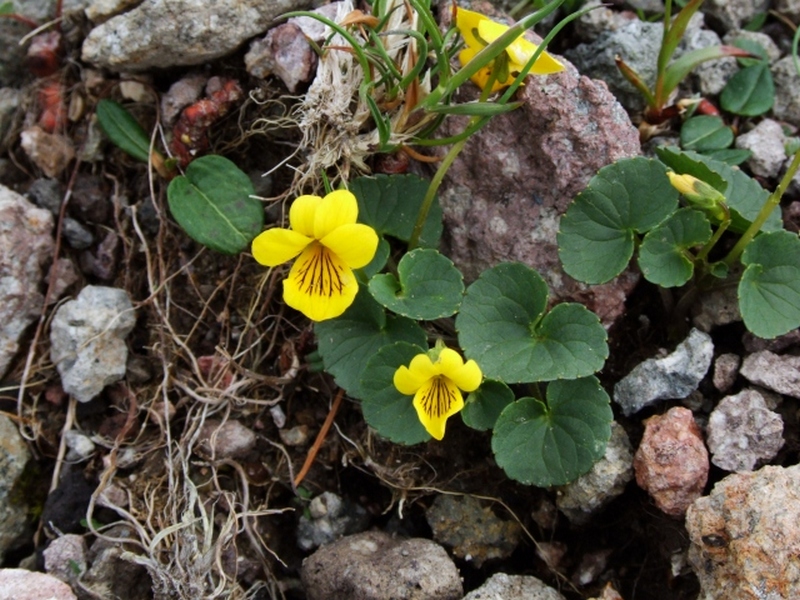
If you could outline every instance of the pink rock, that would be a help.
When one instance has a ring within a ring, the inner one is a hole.
[[[664,414],[651,417],[645,421],[645,430],[643,438],[634,458],[634,467],[637,484],[649,493],[659,509],[669,515],[678,517],[683,515],[690,504],[700,496],[707,481],[709,466],[708,453],[703,443],[701,432],[694,419],[691,411],[683,407],[674,407]]]
[[[29,571],[24,569],[0,569],[0,600],[77,600],[69,585],[50,575],[42,573]]]
[[[715,485],[710,494],[695,501],[686,512],[686,526],[691,542],[688,555],[689,561],[700,581],[702,598],[725,600],[800,599],[800,466],[796,465],[787,468],[767,466],[753,473],[740,473],[729,475]]]

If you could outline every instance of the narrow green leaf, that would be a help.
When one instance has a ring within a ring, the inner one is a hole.
[[[739,48],[732,46],[722,46],[718,45],[701,48],[691,51],[684,54],[667,67],[664,73],[663,82],[663,97],[668,97],[695,67],[704,62],[729,57],[748,57],[749,53]]]
[[[452,105],[441,105],[435,106],[429,109],[430,112],[442,114],[453,115],[486,116],[494,116],[512,111],[523,104],[520,102],[510,102],[505,104],[501,104],[490,102],[472,102]]]
[[[683,125],[680,133],[681,145],[684,149],[701,152],[727,148],[733,143],[734,135],[730,127],[726,126],[722,119],[717,116],[703,115],[688,119]]]
[[[503,263],[484,272],[467,290],[456,323],[460,345],[468,357],[477,361],[486,377],[510,383],[520,383],[575,378],[591,374],[601,369],[608,353],[606,332],[596,315],[581,305],[568,303],[556,305],[547,315],[543,314],[547,304],[547,287],[540,275],[528,267],[519,263]]]
[[[96,110],[99,125],[112,142],[129,155],[147,164],[150,154],[150,139],[146,132],[126,109],[116,102],[106,99],[102,99],[97,103]]]
[[[515,400],[514,393],[505,383],[494,380],[485,380],[475,392],[470,393],[467,397],[464,408],[461,412],[462,419],[466,425],[474,429],[482,431],[493,429],[497,419],[505,407]]]
[[[775,90],[773,78],[767,62],[763,61],[757,64],[742,69],[733,75],[727,83],[720,96],[720,103],[723,109],[732,113],[745,116],[759,116],[769,111],[773,106],[775,99]]]
[[[216,251],[227,254],[235,254],[246,249],[252,240],[263,228],[264,211],[260,202],[252,197],[254,190],[250,178],[228,159],[217,155],[207,155],[192,161],[187,168],[184,176],[177,177],[171,181],[167,191],[168,201],[171,213],[178,223],[192,239]]]
[[[422,347],[405,342],[398,342],[383,347],[373,356],[367,362],[360,385],[362,397],[362,410],[365,420],[379,435],[396,443],[411,445],[429,440],[431,437],[422,425],[412,404],[413,398],[402,394],[395,388],[393,381],[395,371],[402,365],[408,365],[415,356],[426,351]]]
[[[664,165],[657,161],[637,157],[624,159],[603,168],[590,181],[586,189],[577,196],[561,219],[558,237],[559,255],[565,271],[574,278],[585,283],[604,283],[621,273],[632,257],[636,234],[646,232],[676,210],[678,202],[678,193],[669,182]]]
[[[613,417],[608,396],[594,376],[576,380],[550,382],[547,391],[547,403],[531,398],[523,398],[507,406],[497,419],[492,440],[492,448],[497,462],[509,477],[525,484],[546,487],[566,484],[589,471],[594,464],[603,457],[610,436]]]
[[[413,319],[430,320],[451,316],[459,309],[464,291],[463,275],[449,259],[433,249],[418,248],[404,255],[397,267],[399,280],[392,274],[375,275],[369,282],[369,291],[377,301],[393,312]]]
[[[757,336],[769,339],[782,335],[800,326],[800,240],[796,235],[785,230],[760,234],[747,246],[742,255],[742,262],[746,267],[738,288],[740,308],[746,327]]]
[[[639,251],[639,265],[645,278],[649,281],[663,287],[674,287],[684,285],[693,276],[694,266],[692,258],[687,254],[687,250],[697,245],[706,243],[712,237],[711,225],[702,213],[690,208],[684,208],[679,210],[645,236]]]
[[[415,322],[404,317],[386,314],[384,310],[372,297],[366,288],[362,287],[352,305],[338,318],[315,323],[314,329],[318,342],[318,351],[322,356],[326,371],[335,377],[336,383],[347,391],[350,396],[364,399],[360,389],[360,383],[365,374],[367,363],[382,347],[402,341],[421,347],[427,347],[427,337],[423,329]]]

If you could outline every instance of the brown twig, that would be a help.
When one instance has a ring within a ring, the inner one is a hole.
[[[344,394],[344,389],[340,387],[330,410],[308,454],[303,466],[295,478],[293,484],[295,488],[300,484],[310,469],[321,447],[337,413],[342,401]]]

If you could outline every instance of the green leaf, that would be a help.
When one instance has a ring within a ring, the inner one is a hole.
[[[703,164],[723,178],[727,183],[725,194],[727,203],[731,211],[731,220],[730,231],[741,233],[745,231],[750,224],[757,216],[769,196],[769,192],[763,188],[758,182],[747,175],[742,171],[723,162],[717,161],[707,156],[689,151],[683,152],[673,147],[660,147],[655,150],[660,160],[681,174],[685,173],[694,174],[691,170],[686,170],[687,160]],[[774,211],[762,227],[762,231],[774,231],[783,229],[780,211]]]
[[[381,348],[367,363],[360,386],[362,397],[362,411],[366,421],[379,435],[396,443],[411,445],[429,440],[431,437],[422,425],[412,404],[413,397],[401,394],[395,387],[393,381],[394,374],[400,366],[409,364],[416,355],[426,352],[422,347],[404,342],[398,342]]]
[[[684,208],[679,210],[645,236],[639,251],[639,265],[645,278],[649,281],[663,287],[674,287],[683,285],[693,276],[694,263],[687,250],[697,245],[706,243],[712,237],[711,225],[702,213],[690,208]]]
[[[397,267],[399,280],[392,274],[375,275],[369,282],[369,291],[377,301],[393,312],[418,320],[431,320],[451,316],[459,309],[464,291],[463,276],[450,260],[435,250],[418,248],[404,255]]]
[[[147,163],[150,155],[150,139],[146,132],[126,109],[116,102],[107,99],[103,99],[98,102],[96,109],[98,124],[111,141],[117,146],[132,157],[143,162]]]
[[[684,149],[702,152],[727,148],[733,143],[734,135],[730,127],[726,126],[719,116],[703,115],[688,119],[682,126],[680,134],[681,145]]]
[[[430,182],[415,175],[380,175],[369,177],[359,177],[350,182],[349,189],[357,197],[359,208],[359,220],[372,227],[381,235],[388,235],[403,241],[409,241],[423,200]],[[436,199],[428,215],[419,243],[421,247],[437,247],[442,231],[442,209]]]
[[[800,240],[796,235],[785,230],[759,234],[745,249],[740,260],[746,267],[738,288],[740,308],[746,327],[757,336],[769,339],[782,335],[800,326]]]
[[[487,116],[494,116],[512,111],[523,104],[520,102],[511,102],[504,104],[500,104],[493,102],[469,102],[467,103],[448,105],[438,105],[427,109],[431,112],[452,115]]]
[[[747,67],[759,64],[769,60],[768,54],[765,48],[759,43],[754,40],[743,38],[738,38],[733,43],[733,45],[753,55],[755,57],[743,57],[736,59],[740,66]]]
[[[11,14],[15,13],[14,12],[13,2],[9,1],[10,2],[5,2],[2,4],[0,4],[0,15]]]
[[[726,149],[722,149],[710,151],[704,154],[708,157],[718,161],[723,162],[731,166],[737,166],[748,160],[752,155],[752,151],[746,149],[728,148]]]
[[[507,406],[496,421],[492,442],[492,448],[497,462],[509,477],[525,484],[546,487],[566,484],[590,470],[595,462],[603,458],[610,435],[613,417],[608,396],[594,376],[575,380],[553,382],[547,386],[547,403],[531,398],[523,398]]]
[[[773,106],[775,99],[775,90],[773,78],[767,62],[763,61],[755,65],[746,67],[734,74],[725,86],[720,95],[720,104],[723,109],[732,113],[744,116],[759,116],[769,111]]]
[[[697,49],[687,52],[677,59],[665,69],[663,79],[663,98],[667,98],[683,80],[695,67],[704,62],[729,57],[736,57],[747,56],[747,52],[733,46],[716,45]]]
[[[235,254],[246,249],[252,240],[263,228],[264,211],[260,202],[252,197],[254,190],[250,178],[228,159],[215,155],[207,155],[192,161],[187,168],[185,175],[177,177],[170,182],[167,192],[169,207],[174,218],[192,239],[216,251],[227,254]]]
[[[645,233],[677,209],[678,193],[671,185],[664,166],[658,161],[636,157],[623,159],[601,169],[590,181],[586,189],[577,196],[561,219],[558,236],[559,256],[565,271],[574,278],[585,283],[605,283],[622,272],[632,257],[637,233]]]
[[[350,396],[363,399],[360,389],[360,383],[365,371],[367,363],[382,347],[402,341],[421,347],[427,347],[427,337],[423,329],[415,322],[406,318],[393,315],[387,315],[383,308],[373,299],[366,288],[362,287],[359,291],[353,304],[338,318],[315,323],[314,329],[318,342],[318,351],[322,356],[326,371],[335,377],[336,383],[347,391]]]
[[[548,293],[546,284],[537,272],[519,263],[503,263],[486,271],[467,289],[456,323],[460,345],[468,357],[477,361],[486,377],[510,383],[532,382],[582,377],[600,370],[608,354],[606,333],[597,316],[582,305],[569,303],[559,304],[545,315]]]
[[[505,383],[494,380],[484,380],[478,389],[467,396],[464,409],[460,412],[462,419],[466,425],[474,429],[482,431],[494,428],[497,419],[504,408],[514,401],[515,397],[513,392]]]

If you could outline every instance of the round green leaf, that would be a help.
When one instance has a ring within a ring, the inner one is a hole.
[[[464,291],[463,276],[450,260],[435,250],[418,248],[404,255],[397,267],[399,280],[392,274],[375,275],[369,282],[369,291],[379,303],[396,313],[418,320],[431,320],[450,316],[457,311],[462,299]]]
[[[207,155],[192,161],[187,168],[184,176],[177,177],[170,182],[167,193],[170,210],[176,221],[192,239],[216,251],[227,254],[235,254],[246,249],[263,227],[264,212],[260,202],[252,197],[254,191],[250,178],[228,159],[215,155]]]
[[[566,484],[590,470],[594,463],[602,458],[611,433],[612,412],[608,396],[594,376],[576,380],[550,382],[547,391],[547,404],[532,398],[523,398],[507,406],[498,418],[494,428],[492,446],[497,462],[509,477],[525,484],[546,487]]]
[[[474,429],[482,431],[494,428],[496,421],[503,409],[515,400],[513,391],[503,382],[492,380],[485,380],[478,389],[467,396],[464,409],[460,413],[465,424]]]
[[[682,126],[680,134],[681,146],[685,149],[701,152],[727,148],[733,143],[734,135],[730,127],[726,126],[722,119],[717,116],[703,115],[688,119]]]
[[[569,303],[559,304],[548,314],[544,314],[547,302],[547,286],[537,272],[519,263],[503,263],[486,271],[467,289],[456,323],[460,345],[468,357],[477,361],[486,377],[512,383],[543,381],[582,377],[600,370],[608,354],[607,335],[597,316],[581,305]]]
[[[741,313],[746,327],[757,336],[770,339],[786,333],[800,325],[800,240],[796,235],[785,230],[761,234],[747,246],[742,255],[742,262],[746,267],[738,287],[738,293]]]
[[[383,308],[373,299],[365,288],[361,287],[353,304],[338,318],[315,323],[314,328],[318,343],[318,351],[322,356],[325,370],[335,377],[336,383],[354,397],[363,398],[360,388],[360,383],[365,371],[368,360],[383,347],[401,341],[423,347],[427,345],[427,337],[424,331],[416,322],[404,317],[386,314]]]
[[[683,285],[693,276],[694,264],[687,250],[697,245],[706,243],[711,237],[712,233],[710,223],[702,213],[690,208],[684,208],[679,210],[657,227],[646,234],[639,251],[639,265],[645,278],[649,281],[663,287],[674,287]]]
[[[381,235],[388,235],[403,241],[409,241],[420,209],[430,182],[415,175],[405,175],[380,175],[356,178],[349,183],[349,190],[357,197],[359,208],[359,221],[371,226]],[[442,231],[442,209],[436,197],[427,217],[419,242],[420,247],[437,247]]]
[[[408,365],[415,356],[426,351],[422,347],[404,342],[400,342],[382,347],[366,364],[361,385],[362,397],[362,411],[366,422],[382,436],[394,442],[409,445],[426,441],[432,438],[422,425],[412,404],[413,397],[401,394],[395,387],[393,381],[395,371],[402,365]]]
[[[574,278],[585,283],[605,283],[621,273],[632,257],[636,234],[649,230],[677,209],[678,193],[670,184],[664,165],[657,161],[636,157],[621,160],[600,170],[590,181],[586,189],[577,196],[562,218],[558,235],[559,256],[565,271]]]
[[[775,98],[775,91],[773,78],[769,68],[769,62],[762,61],[757,64],[742,69],[733,75],[727,83],[720,96],[720,103],[723,109],[732,113],[745,116],[758,116],[764,114],[772,108]]]
[[[129,112],[122,106],[116,102],[106,99],[102,99],[97,103],[96,110],[98,123],[103,131],[114,144],[131,156],[143,162],[148,162],[150,154],[150,138],[144,130]]]

